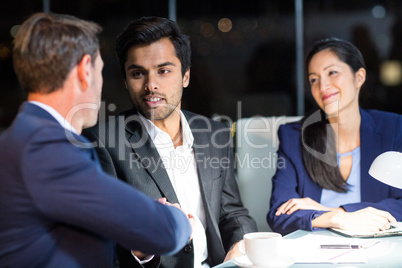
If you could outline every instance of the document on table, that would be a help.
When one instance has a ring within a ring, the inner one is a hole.
[[[336,237],[325,235],[320,235],[317,233],[312,233],[296,239],[283,239],[282,249],[286,249],[287,255],[294,257],[296,259],[296,263],[367,263],[366,249],[361,247],[375,247],[379,240],[371,239],[360,239],[354,238]],[[321,248],[321,245],[357,245],[360,249],[325,249]]]
[[[394,227],[384,231],[368,232],[370,231],[348,231],[332,228],[328,229],[334,232],[348,237],[361,238],[383,237],[396,236],[402,236],[402,222],[398,222]]]

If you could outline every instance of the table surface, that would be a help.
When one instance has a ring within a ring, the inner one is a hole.
[[[382,245],[381,250],[385,252],[378,252],[378,248],[374,246],[371,248],[365,249],[368,262],[363,264],[325,264],[321,263],[313,264],[301,264],[296,263],[288,267],[294,268],[302,267],[306,268],[309,267],[342,267],[346,268],[363,267],[372,267],[379,268],[383,267],[390,268],[402,268],[402,236],[392,236],[394,237],[375,238],[381,240]],[[310,231],[298,230],[294,232],[285,236],[284,239],[293,239],[298,238],[311,233]],[[231,261],[229,261],[213,267],[214,268],[239,268]],[[343,237],[328,230],[321,230],[313,232],[321,235],[336,236]],[[369,251],[373,251],[375,250],[374,255]]]

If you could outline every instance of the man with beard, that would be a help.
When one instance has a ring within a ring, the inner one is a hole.
[[[158,265],[162,267],[211,267],[239,255],[237,244],[245,233],[256,231],[256,224],[242,204],[234,175],[233,150],[230,130],[223,124],[193,113],[181,110],[182,90],[189,85],[190,77],[191,52],[189,38],[183,34],[176,23],[168,19],[155,17],[144,17],[129,24],[117,38],[116,49],[123,77],[133,105],[132,109],[107,122],[99,122],[99,125],[86,131],[85,135],[96,145],[104,170],[156,199],[162,198],[171,203],[178,203],[185,212],[195,215],[196,220],[193,235],[193,240],[174,256],[157,258],[152,256],[145,256],[139,252],[132,252],[119,248],[120,267],[136,267]]]

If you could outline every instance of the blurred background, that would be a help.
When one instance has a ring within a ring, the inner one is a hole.
[[[144,1],[130,0],[1,0],[0,15],[0,129],[6,128],[11,122],[25,96],[16,79],[12,66],[11,52],[13,37],[22,21],[35,12],[48,11],[73,15],[99,23],[104,29],[101,36],[102,57],[105,61],[103,95],[107,114],[116,114],[130,107],[130,102],[122,80],[114,50],[115,38],[131,20],[144,16],[151,15],[174,18],[190,38],[192,45],[192,64],[190,86],[184,91],[183,108],[211,117],[219,115],[235,121],[239,118],[257,116],[300,115],[312,109],[313,103],[305,75],[299,77],[304,68],[300,60],[316,40],[332,36],[352,41],[361,51],[367,64],[367,81],[361,93],[361,105],[365,108],[373,108],[402,113],[401,97],[402,93],[402,0],[253,0],[241,1],[219,0],[148,0]]]

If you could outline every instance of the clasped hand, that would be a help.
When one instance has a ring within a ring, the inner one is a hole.
[[[284,214],[289,215],[299,210],[306,210],[308,209],[313,210],[328,211],[312,221],[312,227],[323,228],[336,228],[354,231],[378,231],[390,229],[391,224],[396,224],[397,222],[395,218],[388,212],[371,207],[369,207],[352,212],[345,212],[343,208],[340,207],[336,208],[332,208],[324,206],[310,198],[306,197],[307,198],[296,198],[290,199],[281,205],[277,210],[275,214],[277,216]]]
[[[305,210],[309,209],[313,210],[330,211],[334,210],[334,208],[329,208],[324,206],[308,197],[304,197],[306,198],[294,198],[290,199],[281,205],[277,210],[275,214],[277,216],[282,215],[280,214],[285,214],[289,215],[298,210]]]
[[[181,210],[182,212],[186,214],[190,223],[192,229],[194,232],[194,229],[195,219],[193,215],[188,213],[185,213],[180,206],[178,203],[172,203],[168,202],[166,198],[164,197],[157,199],[158,202],[162,204],[175,207]],[[134,250],[132,250],[132,253],[140,260],[146,257],[147,255],[142,252]],[[191,240],[193,236],[193,232],[189,240],[191,241]]]

